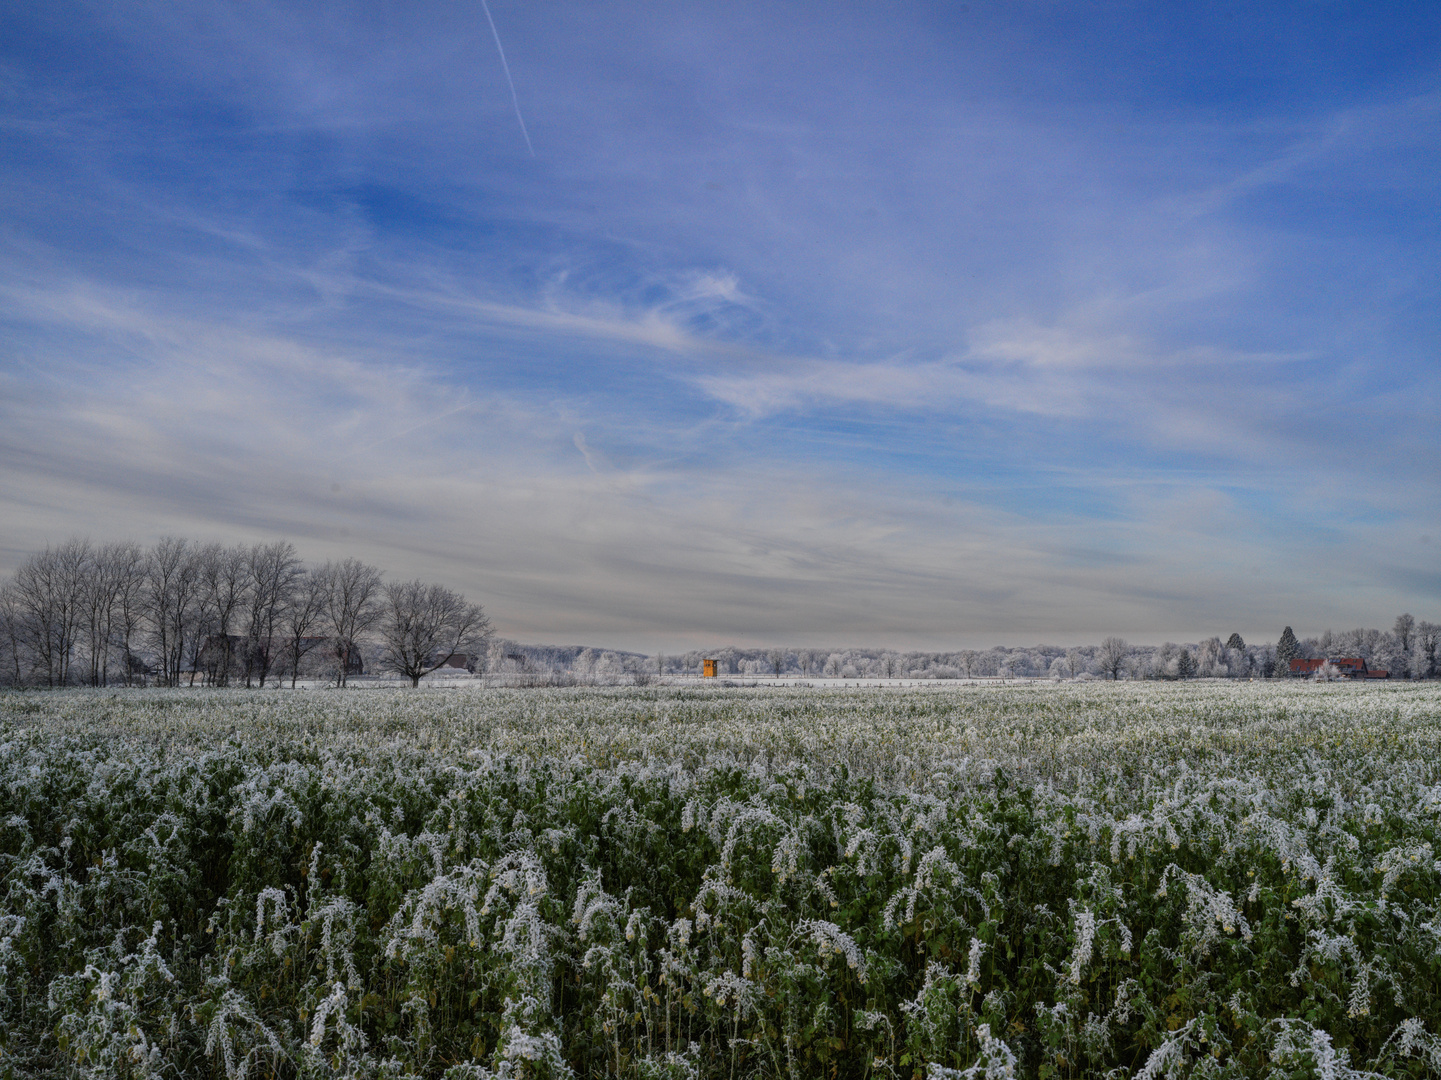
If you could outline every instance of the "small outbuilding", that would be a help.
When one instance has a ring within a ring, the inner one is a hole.
[[[703,677],[716,677],[717,673],[717,661],[714,659],[703,659],[702,663],[703,667]]]

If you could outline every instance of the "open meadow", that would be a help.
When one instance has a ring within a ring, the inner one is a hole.
[[[847,689],[498,689],[318,691],[75,691],[0,695],[0,1076],[301,1077],[1322,1077],[1441,1076],[1441,686],[1229,683]]]

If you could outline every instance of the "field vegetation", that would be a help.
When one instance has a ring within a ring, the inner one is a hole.
[[[1119,684],[868,690],[82,691],[0,695],[0,1075],[302,1077],[1162,1077],[1436,1076],[1441,1073],[1441,690],[1433,685]]]

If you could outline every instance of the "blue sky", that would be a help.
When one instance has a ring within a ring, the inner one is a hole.
[[[515,85],[514,102],[482,6],[462,3],[55,3],[0,10],[0,563],[67,535],[292,540],[311,559],[357,553],[399,576],[433,576],[484,602],[505,635],[664,650],[725,642],[943,647],[1093,640],[1113,632],[1143,641],[1387,624],[1402,610],[1441,619],[1441,241],[1441,6],[1337,3],[555,4],[491,3]]]

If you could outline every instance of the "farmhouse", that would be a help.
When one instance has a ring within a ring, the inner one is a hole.
[[[1325,665],[1329,663],[1340,676],[1350,679],[1381,679],[1390,678],[1387,670],[1369,669],[1363,658],[1338,658],[1329,660],[1323,659],[1294,659],[1290,661],[1290,674],[1294,676],[1313,675]]]
[[[450,653],[443,660],[438,655],[431,657],[431,662],[437,670],[465,671],[473,674],[477,671],[479,657],[466,653]]]

